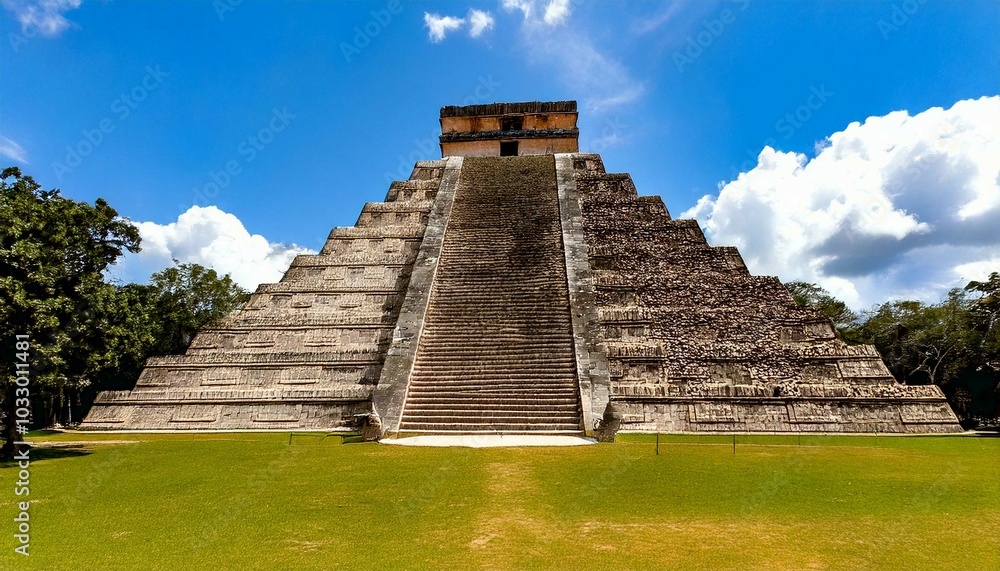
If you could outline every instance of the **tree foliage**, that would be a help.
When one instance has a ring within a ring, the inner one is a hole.
[[[89,384],[93,376],[112,356],[106,351],[94,351],[102,345],[110,325],[95,308],[114,291],[103,279],[103,271],[126,251],[139,252],[138,230],[100,198],[93,205],[63,197],[58,190],[42,190],[39,184],[16,168],[7,168],[0,174],[0,315],[5,331],[0,347],[5,368],[3,382],[4,452],[9,454],[15,438],[13,416],[15,368],[15,334],[30,335],[31,394],[36,398],[54,400],[68,390],[77,390]]]
[[[827,291],[816,284],[799,281],[795,281],[784,284],[798,305],[805,307],[814,307],[818,309],[832,321],[838,330],[844,330],[856,325],[858,317],[845,303],[835,298]]]
[[[973,328],[968,301],[960,290],[953,290],[945,301],[938,304],[930,305],[917,301],[888,302],[883,304],[867,317],[860,329],[865,339],[877,347],[889,363],[890,368],[899,379],[912,384],[935,384],[944,385],[980,360],[977,335]]]
[[[964,290],[976,296],[971,308],[972,320],[975,328],[982,335],[982,347],[993,369],[1000,370],[1000,273],[994,271],[985,282],[971,281]]]
[[[5,368],[0,394],[4,444],[3,453],[9,455],[18,437],[15,430],[16,334],[30,335],[30,394],[33,426],[78,420],[98,390],[132,388],[148,356],[184,352],[195,332],[244,303],[250,294],[226,277],[196,264],[179,264],[153,275],[150,284],[113,285],[104,280],[104,271],[126,253],[140,251],[139,231],[100,198],[92,205],[63,197],[57,189],[47,191],[15,167],[4,170],[0,182],[0,314],[5,332],[0,348]]]
[[[175,266],[152,275],[149,295],[154,299],[152,310],[158,330],[156,342],[152,349],[153,354],[168,354],[184,352],[198,330],[214,322],[245,303],[249,298],[249,292],[237,285],[228,274],[220,277],[215,270],[192,263],[181,263],[175,260]]]

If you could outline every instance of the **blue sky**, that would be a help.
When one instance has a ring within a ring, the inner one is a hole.
[[[142,228],[148,251],[119,268],[118,278],[141,281],[174,258],[212,264],[248,285],[276,280],[294,252],[319,249],[331,227],[354,224],[363,202],[383,200],[390,179],[406,178],[414,160],[437,158],[438,109],[443,105],[508,101],[576,99],[580,104],[581,151],[600,151],[609,171],[631,173],[641,194],[661,194],[672,214],[697,216],[713,244],[738,244],[753,272],[819,282],[860,308],[900,295],[933,298],[991,268],[1000,271],[1000,245],[987,229],[1000,221],[1000,159],[991,157],[1000,137],[996,111],[1000,82],[1000,2],[899,1],[893,2],[573,2],[565,0],[316,2],[132,2],[3,0],[0,49],[0,155],[42,183],[83,201],[102,197]],[[865,162],[844,162],[845,150],[863,147],[878,140],[880,152],[861,152]],[[965,125],[944,135],[935,124]]]

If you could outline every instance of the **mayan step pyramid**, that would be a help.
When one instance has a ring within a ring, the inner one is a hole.
[[[441,160],[417,162],[408,181],[391,183],[385,202],[365,204],[355,227],[333,229],[320,254],[297,256],[279,283],[260,285],[245,306],[198,334],[184,355],[150,358],[133,391],[102,392],[82,425],[86,429],[167,430],[340,430],[362,428],[375,437],[423,433],[536,433],[613,435],[614,430],[677,432],[853,432],[916,433],[960,431],[957,421],[938,386],[903,386],[891,376],[873,346],[844,344],[823,314],[797,305],[777,278],[751,275],[736,248],[710,246],[695,220],[673,220],[659,196],[639,196],[628,174],[607,174],[599,155],[579,153],[576,102],[494,104],[442,108]]]

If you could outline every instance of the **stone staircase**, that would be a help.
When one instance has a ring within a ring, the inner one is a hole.
[[[553,156],[526,156],[522,157],[466,157],[448,225],[409,384],[400,431],[442,433],[583,433]]]

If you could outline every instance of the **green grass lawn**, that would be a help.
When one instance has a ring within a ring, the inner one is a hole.
[[[289,446],[289,434],[154,435],[71,433],[33,436],[35,443],[67,443],[63,448],[34,448],[31,469],[31,556],[14,555],[15,466],[0,467],[0,534],[3,538],[0,569],[77,570],[294,569],[508,569],[959,570],[1000,570],[1000,438],[948,437],[741,437],[734,455],[731,436],[661,436],[660,456],[654,454],[653,436],[619,436],[618,443],[568,448],[472,449],[409,448],[297,435]]]

